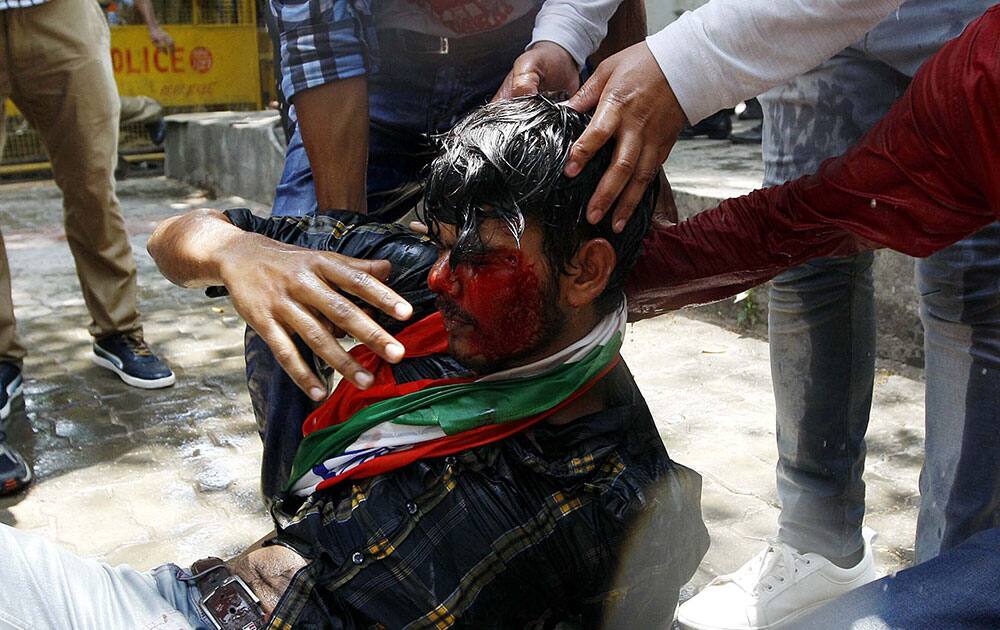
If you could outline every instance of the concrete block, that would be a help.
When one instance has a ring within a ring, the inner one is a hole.
[[[282,171],[285,147],[279,113],[270,111],[253,112],[217,112],[178,114],[166,117],[167,131],[165,146],[165,175],[207,190],[216,197],[235,195],[269,205],[273,200],[274,190]]]

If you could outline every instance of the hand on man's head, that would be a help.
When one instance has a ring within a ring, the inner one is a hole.
[[[588,127],[572,147],[565,171],[567,176],[576,177],[602,146],[614,137],[616,144],[611,164],[598,185],[588,205],[586,218],[595,225],[614,206],[614,231],[621,232],[649,184],[657,177],[685,121],[685,115],[652,54],[643,41],[605,59],[582,88],[565,104],[581,112],[596,110]]]
[[[555,42],[539,41],[516,59],[512,68],[492,100],[504,100],[522,96],[529,96],[546,92],[575,92],[580,86],[580,70],[570,54]]]

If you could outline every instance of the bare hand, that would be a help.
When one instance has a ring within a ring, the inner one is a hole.
[[[382,283],[392,270],[388,261],[372,261],[356,259],[330,252],[315,251],[284,244],[256,234],[245,233],[220,257],[219,271],[236,310],[270,347],[276,359],[296,384],[314,400],[321,400],[327,395],[319,378],[313,373],[297,350],[291,337],[296,334],[324,361],[363,390],[372,383],[373,377],[344,350],[335,338],[341,329],[388,361],[398,362],[404,354],[403,346],[373,321],[370,316],[340,293],[347,292],[398,319],[404,320],[412,316],[412,306]]]
[[[575,177],[609,139],[614,137],[616,142],[611,165],[600,181],[587,207],[587,219],[595,225],[615,203],[613,229],[619,233],[624,227],[647,186],[657,177],[685,121],[685,115],[645,41],[623,50],[602,62],[587,82],[566,104],[583,113],[597,107],[591,122],[571,149],[565,172],[568,177]]]
[[[173,38],[164,30],[158,26],[149,29],[150,37],[154,46],[158,51],[172,55],[175,49],[175,44]]]
[[[307,564],[306,560],[290,549],[279,545],[274,545],[253,549],[227,562],[230,571],[242,578],[260,600],[265,617],[271,614],[296,573]]]
[[[548,41],[542,41],[535,44],[516,59],[512,68],[492,100],[504,100],[522,96],[529,96],[541,92],[562,91],[574,93],[580,86],[579,69],[570,54],[559,45]]]

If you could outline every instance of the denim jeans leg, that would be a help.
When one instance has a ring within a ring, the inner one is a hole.
[[[292,380],[277,361],[264,340],[252,329],[247,326],[245,334],[245,356],[247,381],[251,402],[264,448],[261,470],[261,490],[266,504],[270,504],[283,490],[288,480],[293,460],[302,439],[302,424],[306,418],[317,406]],[[310,349],[296,338],[297,349],[308,364],[313,364],[313,355]]]
[[[311,168],[302,139],[299,126],[295,121],[294,106],[291,113],[293,132],[287,144],[282,175],[276,188],[271,216],[303,216],[317,209],[316,193]]]
[[[171,595],[187,594],[188,586],[173,580],[171,575],[142,573],[126,565],[112,566],[90,559],[79,557],[47,539],[0,524],[0,629],[46,628],[59,629],[99,630],[123,628],[141,628],[145,630],[202,630],[205,626],[199,614],[185,601],[179,601]]]
[[[958,544],[979,531],[1000,526],[1000,223],[995,223],[917,264],[917,279],[921,297],[921,314],[925,335],[926,379],[926,453],[920,479],[921,501],[917,531],[916,560],[921,563]]]
[[[816,630],[888,630],[895,629],[918,630],[994,630],[1000,626],[1000,599],[996,595],[1000,590],[1000,529],[991,529],[980,533],[961,545],[930,561],[873,582],[842,596],[792,625],[789,629]]]
[[[868,421],[874,376],[875,325],[872,268],[873,255],[869,253],[847,259],[815,261],[774,278],[769,299],[769,332],[773,387],[775,392],[778,451],[777,486],[782,509],[779,519],[779,538],[798,549],[836,557],[852,554],[863,546],[860,529],[864,511],[864,488],[862,476],[865,449],[863,440]],[[909,79],[887,66],[849,49],[790,83],[761,96],[764,113],[764,139],[765,185],[772,185],[815,171],[821,161],[844,151],[887,111],[904,89]]]
[[[157,566],[146,574],[153,582],[157,591],[163,599],[185,617],[194,630],[212,630],[214,625],[205,613],[200,609],[200,602],[202,595],[189,570],[182,569],[175,564],[171,563]]]
[[[820,259],[776,277],[770,293],[769,330],[772,378],[776,397],[778,450],[777,485],[782,509],[779,519],[779,538],[794,547],[832,557],[846,556],[860,548],[865,491],[862,479],[865,450],[864,438],[871,402],[874,373],[875,324],[872,273],[873,254],[869,253],[846,259]]]

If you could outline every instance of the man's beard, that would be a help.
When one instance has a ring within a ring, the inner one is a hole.
[[[503,326],[504,330],[484,330],[481,323],[471,314],[463,310],[451,299],[441,296],[437,299],[436,306],[446,320],[461,322],[469,325],[468,342],[475,346],[475,353],[463,352],[453,346],[453,337],[449,333],[449,353],[462,365],[480,375],[484,375],[504,370],[525,363],[526,358],[540,359],[544,357],[534,355],[551,345],[565,327],[566,315],[560,308],[558,283],[550,279],[537,295],[537,303],[516,310],[526,311],[537,317],[537,324],[530,333],[530,338],[516,337],[524,331],[514,326]]]

